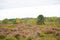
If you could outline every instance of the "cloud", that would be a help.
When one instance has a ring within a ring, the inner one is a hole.
[[[18,18],[31,17],[36,17],[40,14],[43,14],[45,16],[56,16],[60,17],[60,0],[0,0],[0,19],[9,18]]]
[[[0,0],[0,9],[9,8],[14,8],[27,7],[31,7],[36,6],[49,5],[55,5],[59,4],[60,6],[60,0]]]
[[[31,17],[35,17],[35,18],[39,15],[41,14],[47,17],[55,16],[60,17],[60,5],[51,5],[49,6],[44,6],[34,7],[30,7],[18,8],[8,9],[0,10],[0,19],[9,18],[20,18]]]

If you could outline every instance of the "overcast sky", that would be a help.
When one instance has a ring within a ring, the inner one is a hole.
[[[32,17],[36,17],[40,14],[42,14],[42,15],[50,17],[51,16],[55,16],[60,17],[60,0],[0,0],[0,19],[9,18],[19,18]]]

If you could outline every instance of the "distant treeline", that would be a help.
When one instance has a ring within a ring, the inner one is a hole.
[[[44,22],[56,22],[60,23],[60,17],[45,17],[42,15],[38,15],[38,17],[36,18],[23,18],[19,19],[21,18],[8,19],[6,18],[2,20],[0,20],[0,24],[38,24],[39,22],[39,25],[41,21],[44,25]]]

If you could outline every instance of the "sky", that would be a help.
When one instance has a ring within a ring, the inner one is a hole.
[[[41,14],[45,16],[45,17],[49,17],[53,16],[56,17],[60,17],[60,0],[0,0],[0,19],[9,18],[9,19],[12,18],[19,18],[32,17],[36,18],[37,16]]]

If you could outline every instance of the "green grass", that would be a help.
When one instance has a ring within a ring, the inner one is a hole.
[[[0,27],[1,28],[7,28],[11,29],[15,28],[15,26],[10,24],[11,25],[7,25]]]
[[[6,40],[18,40],[14,37],[6,37]]]

